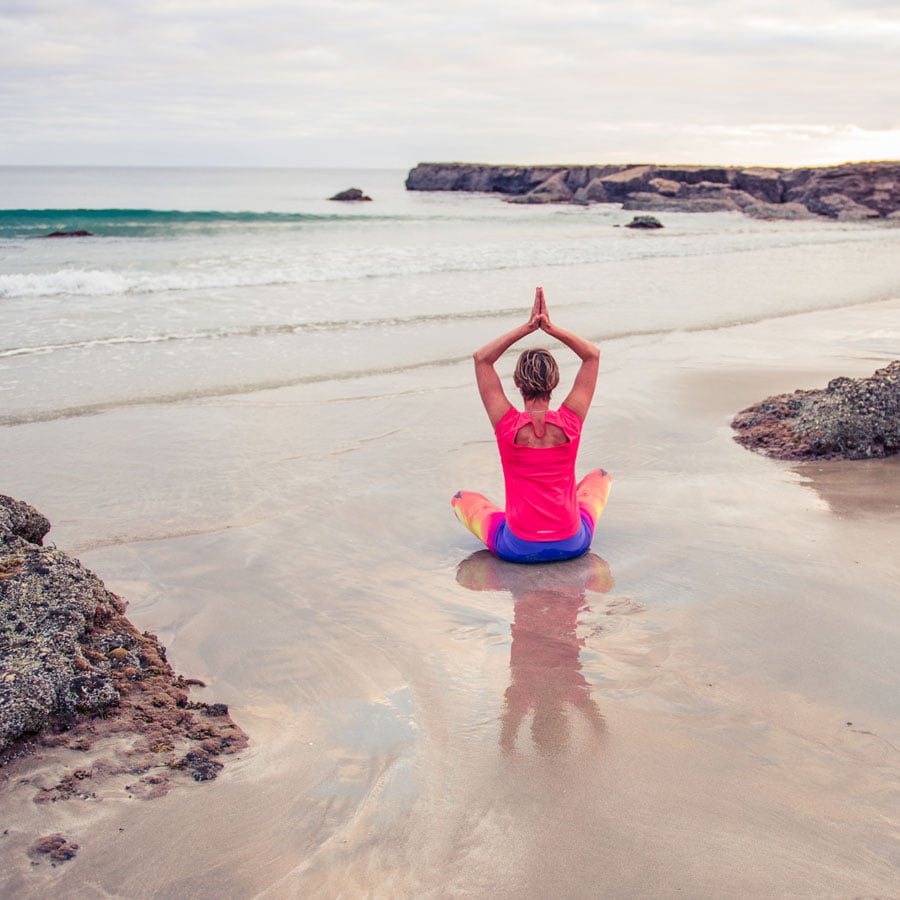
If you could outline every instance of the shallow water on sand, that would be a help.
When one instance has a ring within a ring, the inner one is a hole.
[[[2,430],[3,448],[16,463],[16,491],[54,520],[53,540],[76,553],[129,602],[132,621],[160,635],[177,670],[210,683],[202,696],[227,703],[253,744],[214,781],[146,802],[108,795],[101,802],[35,807],[24,784],[4,789],[3,893],[32,897],[63,889],[71,896],[312,896],[435,897],[879,895],[893,891],[900,863],[896,832],[897,698],[892,673],[899,670],[896,460],[845,466],[792,466],[749,454],[730,439],[732,413],[772,392],[819,386],[835,375],[867,375],[900,346],[900,303],[896,300],[721,329],[631,336],[604,342],[602,379],[581,447],[580,469],[603,465],[615,479],[590,558],[524,570],[491,560],[451,516],[448,497],[461,486],[501,497],[500,469],[466,361],[235,395],[125,408]],[[77,839],[83,849],[66,867],[33,873],[23,852],[34,836],[56,830]]]

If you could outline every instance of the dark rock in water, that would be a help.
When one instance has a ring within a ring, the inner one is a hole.
[[[365,195],[363,191],[357,188],[350,188],[336,194],[328,199],[335,201],[372,201],[371,197]]]
[[[895,361],[866,379],[834,378],[824,390],[801,391],[771,397],[744,410],[733,419],[732,427],[738,432],[734,440],[748,448],[778,459],[858,459],[884,457],[900,452],[900,361]]]
[[[665,227],[658,219],[653,216],[635,216],[632,221],[626,224],[625,227],[635,229],[657,229]]]
[[[28,504],[0,494],[0,765],[29,751],[27,740],[49,746],[65,745],[86,751],[94,741],[114,733],[129,733],[135,742],[131,755],[149,757],[162,767],[174,762],[174,753],[202,749],[204,779],[214,777],[222,765],[213,757],[244,749],[248,738],[231,719],[226,706],[188,701],[188,682],[175,675],[155,634],[140,633],[124,615],[125,604],[77,560],[58,549],[41,546],[51,523]],[[79,784],[100,773],[80,770],[41,792],[37,802],[92,794]],[[154,763],[141,763],[143,772]]]
[[[69,231],[56,231],[43,236],[49,238],[85,237],[94,236],[91,232],[84,230],[73,230]]]

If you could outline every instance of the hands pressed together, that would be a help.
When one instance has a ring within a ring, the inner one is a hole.
[[[494,365],[504,352],[526,335],[541,330],[571,349],[582,361],[571,390],[563,404],[583,420],[587,414],[593,396],[597,375],[600,351],[593,343],[573,333],[552,324],[542,288],[537,286],[533,306],[527,322],[490,341],[473,354],[477,381],[482,400],[491,422],[495,428],[511,405],[504,391]]]
[[[550,333],[552,328],[548,310],[544,296],[542,287],[537,287],[536,290],[534,304],[527,324],[530,332],[541,330]]]

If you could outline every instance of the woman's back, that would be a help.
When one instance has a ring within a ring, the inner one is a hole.
[[[575,464],[581,432],[581,419],[563,405],[557,410],[547,410],[545,428],[537,433],[530,414],[511,407],[498,424],[495,433],[504,476],[506,501],[506,513],[510,528],[519,537],[526,540],[560,540],[569,538],[579,529],[580,521],[575,492]],[[523,434],[536,439],[538,443],[521,443],[518,437]],[[552,427],[554,442],[549,442]],[[559,434],[564,439],[556,442]]]

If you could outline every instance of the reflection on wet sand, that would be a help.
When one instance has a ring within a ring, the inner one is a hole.
[[[458,566],[457,581],[470,590],[509,591],[514,599],[514,619],[511,626],[510,685],[506,691],[499,746],[507,753],[514,752],[522,721],[531,714],[531,740],[536,751],[546,757],[556,757],[565,751],[569,743],[572,711],[576,711],[598,736],[604,729],[604,719],[583,674],[579,655],[585,639],[578,636],[579,614],[587,610],[586,592],[605,593],[615,585],[608,564],[592,552],[573,560],[539,565],[524,565],[505,562],[482,549],[466,559]]]

